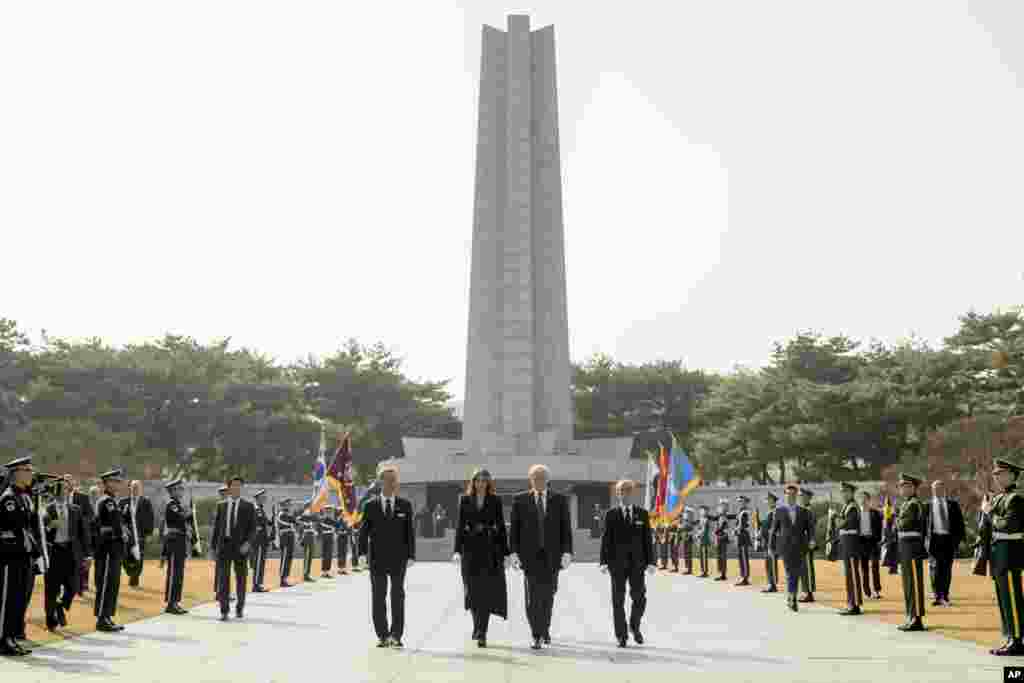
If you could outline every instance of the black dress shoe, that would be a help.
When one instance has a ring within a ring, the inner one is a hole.
[[[289,588],[293,585],[286,581],[282,581],[280,587],[283,588]]]
[[[112,633],[117,632],[117,628],[114,628],[112,624],[109,624],[105,621],[98,621],[96,627],[97,631]]]
[[[56,614],[58,623],[61,627],[67,627],[67,622],[65,608],[59,605],[56,610]]]
[[[839,615],[848,616],[860,615],[863,613],[859,607],[849,607],[839,611]]]
[[[244,615],[243,610],[239,609],[237,609],[235,614],[235,618],[238,619],[243,619]]]
[[[623,648],[627,647],[627,639],[624,637],[620,637],[617,642],[618,642],[618,646],[619,648]]]
[[[904,624],[898,627],[898,630],[905,632],[918,632],[926,630],[920,618],[918,618],[907,624]]]
[[[22,656],[22,653],[16,645],[8,639],[0,641],[0,656],[11,657]]]
[[[394,637],[390,637],[390,646],[394,648],[403,648],[404,646],[400,638]]]
[[[1024,643],[1020,640],[1013,640],[1003,647],[993,652],[991,652],[997,656],[1024,656]]]
[[[255,593],[260,593],[267,592],[265,588],[262,586],[257,586],[253,588],[252,592]]]
[[[723,576],[719,576],[714,578],[714,581],[725,581],[726,579],[727,578]]]
[[[478,648],[485,648],[487,647],[486,643],[486,639],[485,637],[477,638],[477,642]]]
[[[789,607],[791,611],[796,612],[798,611],[798,605],[796,600],[791,599],[789,602]]]
[[[631,630],[634,639],[637,644],[643,644],[644,639],[639,629],[640,628],[636,628]]]
[[[381,638],[378,642],[377,647],[380,648],[386,648],[390,646],[390,640],[387,638]]]
[[[798,598],[798,602],[803,603],[813,603],[814,599],[813,595],[805,595],[805,596]]]
[[[531,644],[531,649],[536,650],[540,650],[541,648],[541,640],[538,638],[534,638]]]
[[[551,643],[551,638],[550,634],[545,634],[542,638],[542,643],[550,645]]]
[[[229,621],[229,614],[226,612],[222,612],[220,616],[220,621],[225,622]]]
[[[750,584],[749,580],[743,579],[734,584],[736,586],[749,586]]]
[[[761,590],[762,593],[774,593],[778,592],[778,591],[777,587],[773,586],[771,586],[767,588]]]

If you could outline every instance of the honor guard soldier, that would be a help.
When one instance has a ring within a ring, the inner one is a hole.
[[[670,524],[669,529],[669,557],[672,564],[672,572],[679,573],[679,556],[681,537],[681,522],[679,518],[675,518]]]
[[[748,497],[741,495],[736,498],[739,507],[736,517],[736,529],[735,533],[737,542],[740,579],[735,585],[740,586],[750,586],[750,553],[753,542],[751,512],[747,507],[750,501]]]
[[[124,472],[120,469],[114,469],[100,475],[102,492],[97,504],[95,566],[98,586],[94,609],[98,631],[111,632],[123,631],[124,627],[113,622],[112,618],[116,613],[120,588],[122,563],[125,555],[125,543],[131,537],[116,498],[124,485]]]
[[[797,602],[806,603],[813,603],[816,589],[816,580],[815,561],[817,518],[811,507],[811,501],[814,494],[808,489],[800,488],[798,505],[807,511],[812,534],[807,546],[807,551],[802,574],[800,581],[803,593]]]
[[[717,567],[719,574],[714,580],[717,581],[723,581],[727,580],[727,553],[729,541],[730,529],[729,523],[730,517],[728,513],[728,500],[723,498],[719,501],[718,514],[714,524],[714,538],[716,549]]]
[[[768,511],[763,522],[758,530],[761,538],[761,545],[765,554],[765,560],[767,587],[760,592],[767,593],[773,593],[778,592],[778,560],[775,548],[771,546],[773,539],[771,533],[779,497],[772,493],[767,493],[765,501],[768,507]]]
[[[277,520],[280,550],[281,554],[280,565],[280,588],[287,588],[291,586],[287,579],[290,575],[294,551],[296,518],[289,510],[289,506],[292,502],[290,498],[285,498],[280,502],[277,514]]]
[[[684,575],[693,575],[693,561],[694,545],[696,533],[696,524],[693,518],[693,512],[692,508],[686,507],[683,514],[683,520],[680,527],[681,543],[682,556],[685,570]]]
[[[839,612],[842,616],[862,615],[862,589],[860,579],[859,563],[862,551],[860,536],[861,523],[860,510],[855,501],[856,487],[844,481],[841,485],[843,500],[838,531],[840,556],[843,562],[847,601],[847,607]]]
[[[667,565],[667,539],[666,526],[663,520],[658,519],[654,527],[653,544],[654,552],[657,559],[657,569],[664,569]]]
[[[317,527],[319,523],[318,516],[309,511],[309,506],[313,500],[306,500],[304,511],[299,518],[299,531],[301,534],[301,544],[303,548],[303,578],[305,582],[313,582],[317,581],[311,576],[317,533]]]
[[[321,577],[327,579],[334,578],[331,572],[334,553],[334,543],[337,530],[336,523],[336,514],[334,506],[325,506],[318,522],[321,542]]]
[[[343,513],[339,510],[339,516],[337,521],[338,529],[336,548],[336,552],[339,575],[348,575],[348,560],[351,531]]]
[[[254,547],[252,552],[253,574],[253,584],[252,593],[266,592],[264,585],[264,579],[267,555],[273,536],[273,521],[269,516],[265,508],[266,489],[260,489],[254,493],[255,509],[255,517],[256,533],[254,537]]]
[[[1001,647],[990,650],[991,654],[998,656],[1023,656],[1024,650],[1022,614],[1024,614],[1024,593],[1022,589],[1022,570],[1024,566],[1024,499],[1016,490],[1016,483],[1022,470],[1020,466],[1003,459],[996,459],[993,474],[999,492],[992,499],[982,502],[982,512],[991,520],[992,534],[990,557],[990,568],[998,603],[1005,642]]]
[[[708,578],[710,569],[710,551],[712,543],[712,519],[709,513],[709,508],[706,504],[699,506],[699,517],[697,523],[697,537],[696,541],[698,552],[700,571],[699,578]]]
[[[26,587],[35,580],[33,563],[41,561],[41,548],[34,533],[36,522],[31,500],[31,488],[34,475],[31,456],[16,458],[7,464],[8,481],[0,492],[0,606],[0,656],[22,656],[30,654],[31,650],[17,642],[18,637],[23,635],[29,595]]]
[[[194,523],[191,510],[186,508],[182,501],[184,486],[181,478],[177,478],[164,485],[171,498],[166,505],[164,514],[165,526],[163,555],[166,559],[167,571],[165,582],[165,612],[174,615],[182,615],[188,612],[179,605],[182,598],[184,576],[187,556],[190,549],[194,548],[195,541],[192,537]]]
[[[899,571],[904,589],[906,622],[897,628],[902,631],[924,631],[923,618],[925,613],[924,574],[924,561],[927,557],[924,542],[924,536],[926,519],[924,506],[916,495],[922,479],[906,474],[900,474],[900,490],[905,499],[900,507],[896,522],[900,567]]]

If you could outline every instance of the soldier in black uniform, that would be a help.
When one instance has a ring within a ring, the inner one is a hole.
[[[24,456],[9,462],[6,466],[9,479],[0,492],[0,604],[4,605],[0,613],[0,656],[21,656],[30,654],[31,650],[18,643],[17,637],[23,635],[25,616],[28,606],[28,594],[26,587],[30,581],[34,581],[35,563],[41,562],[41,549],[34,531],[37,523],[31,500],[31,486],[33,478],[32,457]]]
[[[736,528],[735,532],[737,544],[740,579],[735,585],[740,586],[750,586],[750,553],[753,542],[751,512],[747,506],[750,501],[748,497],[741,495],[736,498],[739,507],[736,517]]]
[[[1024,591],[1022,587],[1022,571],[1024,567],[1024,499],[1016,490],[1016,483],[1022,470],[1020,466],[1003,459],[996,459],[993,475],[1000,493],[982,503],[982,513],[992,521],[992,537],[990,555],[990,568],[1000,612],[1003,634],[1006,640],[1001,647],[990,650],[991,654],[998,656],[1024,656],[1024,621]]]
[[[693,575],[693,556],[696,525],[693,519],[693,512],[692,508],[686,507],[683,513],[683,520],[680,527],[681,547],[682,554],[685,571],[682,573],[685,575]]]
[[[317,527],[319,523],[318,517],[307,509],[313,500],[307,500],[302,513],[299,518],[299,522],[297,531],[301,534],[301,543],[303,550],[303,578],[305,582],[313,582],[317,581],[311,576],[317,532]]]
[[[287,580],[290,574],[294,551],[296,518],[288,509],[292,499],[287,498],[280,501],[277,517],[279,539],[281,556],[280,565],[280,588],[287,588],[292,585]]]
[[[900,474],[900,491],[904,497],[896,521],[900,567],[899,573],[903,584],[907,622],[897,627],[901,631],[924,631],[923,618],[925,613],[924,570],[924,560],[928,557],[924,545],[924,538],[926,515],[925,508],[916,495],[922,479],[906,474]]]
[[[846,587],[847,607],[840,611],[841,615],[849,616],[862,614],[861,608],[863,597],[859,568],[859,564],[863,548],[860,538],[860,510],[855,501],[856,488],[848,482],[843,482],[841,486],[843,501],[838,528],[840,556],[843,562]]]
[[[723,498],[719,500],[718,514],[713,526],[713,537],[716,548],[717,566],[719,574],[714,580],[717,581],[723,581],[727,580],[727,552],[729,541],[730,529],[729,522],[731,517],[728,512],[728,500]]]
[[[116,498],[124,485],[124,473],[120,468],[101,474],[102,493],[97,502],[95,564],[98,587],[94,607],[98,631],[113,632],[123,631],[124,627],[113,622],[112,618],[116,613],[121,580],[121,567],[125,552],[125,540],[130,536]]]
[[[765,553],[765,559],[767,587],[760,592],[767,593],[773,593],[778,592],[778,560],[775,549],[772,545],[771,531],[778,504],[778,498],[774,493],[769,493],[765,496],[768,507],[768,511],[759,529],[761,546]]]
[[[319,517],[318,523],[321,542],[321,578],[330,579],[335,577],[331,573],[334,554],[334,544],[337,528],[335,523],[336,515],[336,509],[332,506],[325,506]]]
[[[165,527],[163,555],[167,564],[167,571],[165,583],[165,612],[174,615],[188,614],[180,605],[183,591],[183,583],[187,556],[190,550],[194,548],[195,542],[193,538],[193,517],[190,509],[186,508],[182,501],[184,487],[181,479],[177,478],[164,485],[170,497],[165,507],[164,518]]]
[[[254,493],[255,513],[255,524],[256,530],[253,543],[254,547],[251,554],[253,567],[253,583],[252,592],[257,593],[266,592],[266,588],[263,586],[267,554],[274,536],[273,529],[273,521],[268,514],[265,507],[266,489],[260,489]]]
[[[809,518],[812,535],[807,545],[807,550],[800,582],[803,589],[803,595],[797,600],[801,603],[813,603],[816,589],[816,582],[815,561],[817,518],[811,507],[811,501],[814,493],[808,489],[800,488],[798,505],[806,510]]]

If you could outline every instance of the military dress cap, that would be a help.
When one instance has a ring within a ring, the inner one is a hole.
[[[740,503],[746,503],[750,502],[750,500],[747,496],[743,495],[739,495],[738,497],[737,495],[736,501]]]
[[[848,482],[842,482],[840,487],[844,490],[847,490],[853,492],[857,491],[856,487],[852,484]]]
[[[808,489],[801,488],[799,491],[800,494],[810,498],[814,495],[812,491]]]
[[[1004,459],[996,459],[994,462],[993,474],[1003,471],[1008,471],[1019,475],[1024,469],[1012,462]]]
[[[245,483],[245,481],[243,477],[239,475],[236,475],[229,477],[226,481],[227,484],[230,485],[230,483],[236,480],[237,480],[243,484]]]
[[[100,479],[104,481],[111,479],[117,479],[119,480],[124,479],[124,471],[120,468],[115,468],[100,475]]]
[[[226,485],[221,485],[218,489],[218,493],[225,493],[228,491],[229,487]]]
[[[922,482],[921,478],[905,473],[900,473],[900,484],[911,484],[915,486],[919,486]]]
[[[727,498],[721,498],[719,501],[719,505],[728,505],[729,501]]]
[[[165,484],[165,489],[169,490],[175,487],[183,484],[183,480],[179,477]]]
[[[4,467],[9,470],[13,470],[14,468],[23,466],[28,465],[32,465],[32,456],[23,456],[11,461],[7,463]]]
[[[770,492],[766,494],[767,498],[773,501],[777,501],[778,500],[778,496],[773,493]]]
[[[282,504],[286,504],[292,502],[292,498],[284,498],[279,501]]]
[[[266,489],[261,489],[254,493],[254,497],[258,497],[262,496],[266,494]]]
[[[705,504],[703,504],[699,506],[699,509],[704,510],[709,510],[709,506]]]

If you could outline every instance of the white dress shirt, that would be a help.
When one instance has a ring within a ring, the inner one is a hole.
[[[949,519],[948,504],[945,498],[932,497],[932,533],[937,534],[949,534],[948,521]],[[945,524],[943,524],[942,516],[940,514],[940,509],[945,515]]]
[[[68,513],[68,508],[66,502],[55,502],[55,511],[59,522],[56,528],[55,542],[59,544],[67,543],[70,541]]]
[[[860,515],[860,535],[870,537],[872,534],[870,509],[865,507],[859,507]]]

